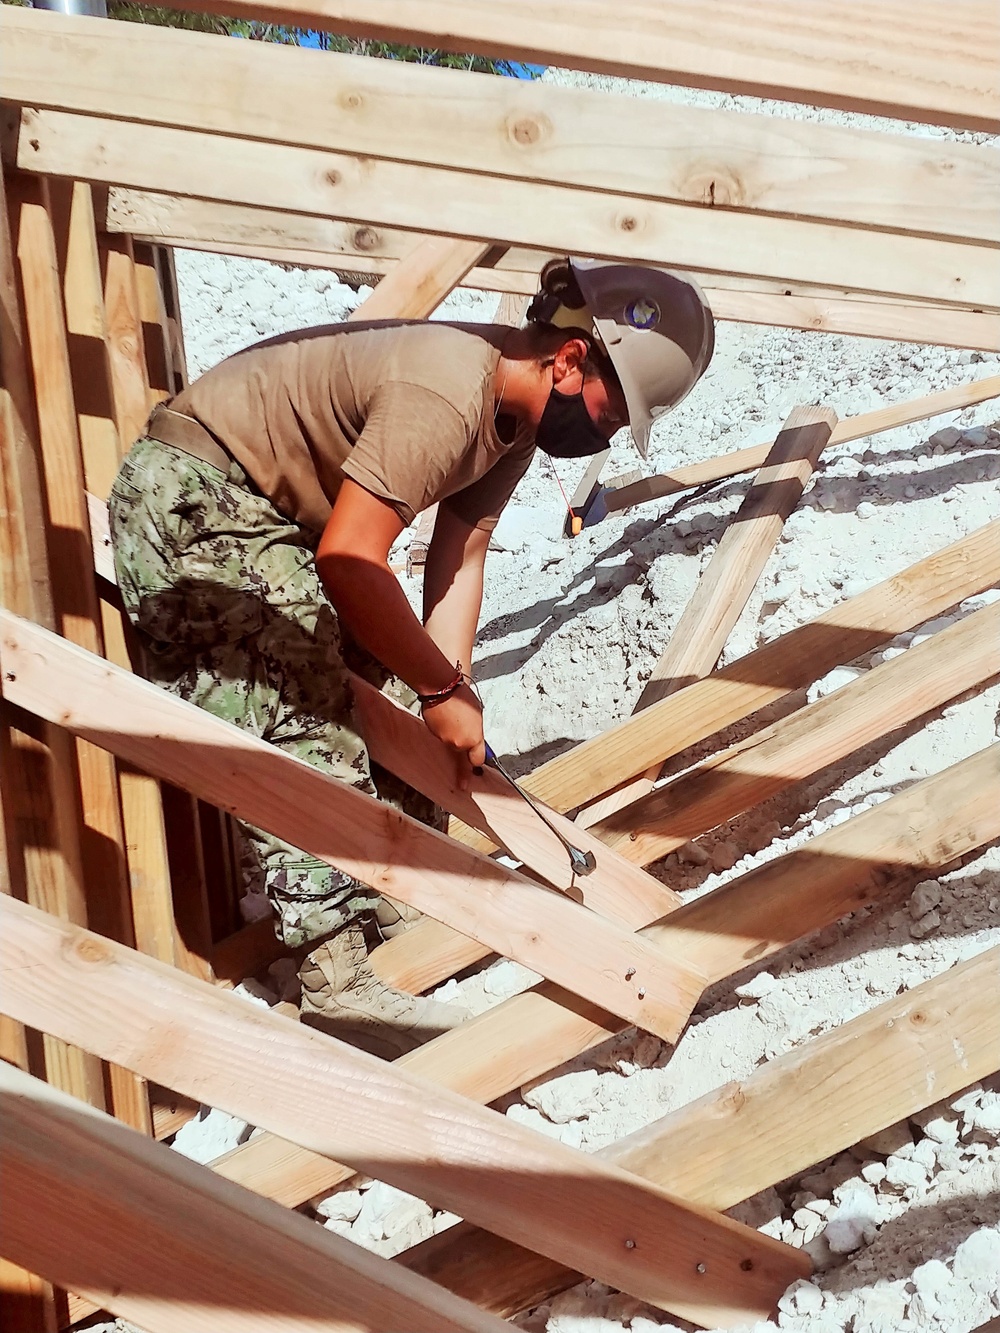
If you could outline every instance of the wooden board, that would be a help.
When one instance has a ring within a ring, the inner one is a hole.
[[[778,541],[786,521],[798,503],[837,422],[836,413],[827,408],[802,406],[792,409],[734,518],[729,522],[688,603],[674,627],[668,645],[654,667],[632,710],[636,715],[712,672]],[[578,821],[592,826],[651,791],[660,766],[656,765],[579,812]]]
[[[86,18],[8,9],[0,11],[0,31],[10,71],[5,81],[5,98],[25,105],[235,135],[363,156],[673,201],[742,212],[762,212],[994,243],[1000,241],[1000,152],[984,145],[921,136],[880,133],[792,118],[693,107],[652,99],[304,49],[136,24],[99,31]],[[116,76],[122,68],[143,68],[143,80],[130,83]]]
[[[542,9],[526,0],[509,0],[501,7],[488,7],[471,0],[218,0],[183,0],[178,7],[195,12],[219,12],[300,27],[539,64],[565,66],[624,77],[656,80],[994,132],[1000,116],[1000,82],[992,55],[1000,42],[998,14],[989,0],[927,0],[916,7],[899,0],[882,0],[876,8],[857,0],[831,0],[820,9],[787,0],[728,0],[707,10],[699,0],[673,0],[669,7],[650,7],[636,0],[611,5],[602,0],[550,4]]]
[[[996,745],[930,778],[918,782],[880,805],[665,918],[646,932],[665,949],[676,949],[720,979],[760,963],[793,939],[811,933],[921,877],[1000,836],[1000,745]],[[402,1067],[487,1104],[612,1037],[621,1026],[614,1018],[546,984],[515,997],[401,1059]],[[294,1206],[342,1182],[351,1173],[290,1146],[260,1137],[212,1164],[230,1177]]]
[[[811,1271],[807,1256],[708,1210],[686,1207],[657,1189],[390,1065],[289,1019],[249,1006],[244,999],[1,896],[0,964],[5,975],[0,1007],[22,1021],[57,1032],[167,1085],[361,1169],[680,1315],[713,1326],[766,1317],[789,1282]]]
[[[366,299],[348,317],[350,321],[427,318],[491,248],[479,242],[428,236],[418,241]]]
[[[598,1155],[694,1201],[724,1210],[948,1096],[1000,1069],[1000,1015],[992,1002],[1000,977],[1000,949],[994,948],[763,1065],[746,1079],[728,1083],[602,1150]],[[506,1318],[575,1284],[579,1275],[467,1225],[460,1225],[400,1255],[397,1261]]]
[[[668,262],[678,267],[823,283],[911,298],[959,300],[993,313],[1000,307],[1000,270],[990,250],[975,244],[852,228],[779,216],[752,215],[619,194],[594,194],[567,186],[507,179],[500,190],[493,176],[378,159],[54,111],[24,109],[21,116],[16,162],[23,170],[283,209],[293,200],[297,211],[433,233],[633,261]]]
[[[264,1322],[292,1333],[388,1333],[401,1327],[425,1333],[501,1333],[503,1322],[297,1215],[255,1196],[23,1073],[0,1067],[0,1106],[3,1128],[5,1205],[1,1241],[4,1253],[24,1258],[52,1276],[93,1297],[95,1303],[153,1333],[258,1333]]]
[[[161,778],[177,783],[196,795],[267,830],[383,892],[461,930],[492,949],[518,961],[646,1029],[677,1036],[702,990],[700,977],[658,954],[626,929],[508,870],[270,745],[6,612],[0,612],[4,696]]]
[[[868,744],[899,729],[1000,674],[1000,603],[984,608],[903,654],[862,674],[859,678],[721,752],[595,825],[592,831],[630,860],[646,865]]]

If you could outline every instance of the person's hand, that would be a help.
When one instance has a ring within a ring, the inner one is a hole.
[[[486,757],[482,706],[472,688],[463,683],[448,699],[425,707],[422,712],[424,722],[435,736],[455,751],[458,757],[458,787],[466,791],[470,785],[472,768],[483,766]]]

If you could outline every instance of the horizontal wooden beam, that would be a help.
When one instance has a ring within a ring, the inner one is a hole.
[[[728,1083],[602,1150],[598,1155],[687,1199],[724,1210],[962,1089],[1000,1069],[1000,1011],[993,1002],[1000,979],[1000,949],[993,948],[763,1065],[743,1081]],[[460,1225],[399,1255],[396,1261],[505,1318],[545,1300],[579,1281],[579,1275],[468,1225]]]
[[[593,832],[628,859],[644,866],[869,744],[909,724],[969,690],[980,688],[1000,673],[1000,607],[999,603],[983,608],[903,654],[868,671],[849,684],[761,730],[591,826]]]
[[[401,1328],[437,1333],[500,1333],[507,1325],[434,1284],[348,1242],[299,1215],[254,1195],[46,1084],[8,1066],[0,1065],[0,1118],[3,1140],[4,1209],[0,1222],[0,1249],[32,1269],[93,1298],[94,1304],[156,1333],[257,1333],[265,1323],[293,1333],[390,1333]]]
[[[54,111],[25,109],[21,115],[16,164],[24,170],[271,208],[294,206],[296,211],[413,230],[633,261],[669,263],[679,267],[814,282],[923,300],[960,300],[994,313],[1000,306],[1000,267],[987,246],[775,216],[743,214],[615,193],[595,194],[567,186],[507,179],[500,190],[494,176],[178,129]]]
[[[96,1053],[114,1050],[116,1062],[320,1153],[343,1158],[360,1169],[677,1314],[713,1327],[766,1317],[789,1282],[811,1270],[807,1256],[726,1218],[679,1203],[664,1192],[434,1085],[289,1019],[248,1006],[240,997],[0,895],[0,1007],[23,1022],[81,1043]]]
[[[845,914],[875,901],[1000,836],[1000,745],[996,745],[932,777],[921,781],[883,803],[672,914],[644,931],[670,953],[676,950],[719,979],[761,963],[790,942],[831,924]],[[516,996],[401,1059],[405,1068],[487,1104],[612,1037],[621,1027],[612,1016],[578,1002],[548,984]],[[349,1174],[325,1161],[261,1136],[212,1164],[227,1175],[293,1206],[339,1184]]]
[[[675,0],[666,8],[633,0],[612,4],[603,0],[561,1],[542,8],[523,0],[485,7],[474,0],[179,0],[182,9],[268,20],[283,24],[545,65],[553,64],[624,77],[654,80],[994,132],[1000,117],[1000,89],[993,53],[1000,42],[997,12],[989,0],[926,0],[916,7],[899,0],[883,0],[875,7],[858,0],[831,0],[820,9],[790,0],[728,0],[707,10],[698,0]]]
[[[985,146],[912,135],[893,135],[797,119],[700,108],[597,91],[257,42],[234,43],[224,37],[131,23],[107,29],[88,18],[8,8],[0,11],[0,32],[9,66],[3,96],[25,105],[198,130],[444,168],[752,213],[760,212],[994,243],[1000,241],[1000,152]],[[141,83],[117,78],[121,68],[143,68]]]
[[[489,948],[517,960],[645,1028],[674,1040],[704,987],[698,974],[666,960],[626,928],[534,883],[282,751],[25,620],[0,610],[0,654],[4,697],[165,780],[266,830],[379,890],[470,935]]]

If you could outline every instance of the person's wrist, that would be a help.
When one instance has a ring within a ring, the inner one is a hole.
[[[422,709],[432,708],[452,697],[464,684],[464,677],[461,666],[457,664],[455,674],[448,683],[439,689],[424,693],[417,692],[417,699]]]

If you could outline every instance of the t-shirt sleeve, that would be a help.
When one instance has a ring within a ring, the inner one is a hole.
[[[518,483],[529,467],[534,451],[533,443],[515,447],[503,456],[479,479],[442,502],[459,518],[469,526],[492,531]]]
[[[371,493],[391,503],[408,525],[416,515],[438,499],[466,460],[470,444],[467,424],[456,408],[430,389],[404,383],[388,383],[379,389],[370,404],[363,429],[341,471]]]

